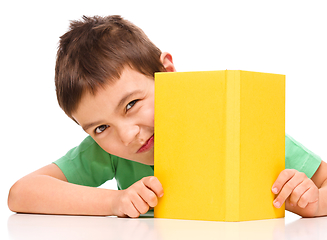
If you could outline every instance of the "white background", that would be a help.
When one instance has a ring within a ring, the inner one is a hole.
[[[66,32],[70,20],[81,19],[82,15],[89,16],[119,14],[141,27],[153,42],[163,51],[169,51],[173,56],[177,71],[220,70],[246,70],[282,74],[286,74],[286,132],[323,158],[327,159],[326,95],[327,41],[327,9],[325,1],[303,1],[299,0],[267,1],[260,0],[256,1],[152,1],[81,1],[48,1],[2,1],[0,6],[1,42],[0,88],[1,106],[1,170],[0,209],[10,214],[6,206],[7,196],[10,186],[21,177],[57,159],[82,141],[86,135],[81,128],[66,116],[56,103],[54,81],[54,71],[57,46],[60,36]]]

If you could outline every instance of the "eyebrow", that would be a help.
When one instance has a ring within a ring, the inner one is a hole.
[[[121,99],[117,105],[115,109],[116,112],[122,107],[127,100],[128,99],[132,96],[136,94],[141,92],[141,90],[136,90],[136,91],[125,94]],[[99,120],[101,121],[97,121],[95,122],[89,123],[82,125],[83,130],[85,131],[92,127],[99,125],[105,121],[103,120]]]
[[[128,99],[132,97],[132,96],[141,92],[141,90],[135,90],[135,91],[125,94],[121,99],[116,107],[116,111],[118,111],[124,104],[127,100]]]
[[[83,129],[86,133],[86,130],[94,126],[96,126],[102,123],[104,121],[96,121],[98,122],[89,123],[82,126]]]

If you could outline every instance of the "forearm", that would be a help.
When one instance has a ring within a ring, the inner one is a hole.
[[[319,205],[318,209],[317,216],[327,216],[327,179],[322,185],[319,190]]]
[[[46,175],[38,175],[34,176],[28,176],[20,180],[11,188],[8,199],[8,204],[10,209],[15,212],[33,213],[52,214],[86,215],[112,215],[111,203],[117,194],[118,190],[112,190],[97,188],[82,186],[69,183]]]

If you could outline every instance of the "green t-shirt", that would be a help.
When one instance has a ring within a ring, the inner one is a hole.
[[[66,155],[54,162],[62,171],[70,183],[88,186],[97,187],[109,180],[115,178],[119,189],[125,189],[144,177],[154,175],[153,166],[146,165],[118,157],[105,152],[89,135],[79,146],[70,150]],[[289,136],[286,135],[285,140],[285,164],[287,169],[295,169],[306,174],[310,178],[311,178],[321,163],[321,159],[302,145]]]

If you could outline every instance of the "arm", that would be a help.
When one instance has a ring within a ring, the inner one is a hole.
[[[139,215],[148,211],[149,207],[154,207],[157,203],[157,197],[163,194],[162,186],[155,177],[147,177],[137,182],[125,190],[111,190],[84,186],[68,183],[62,171],[54,164],[50,164],[24,177],[15,183],[10,190],[8,198],[8,205],[11,210],[15,212],[53,214],[86,215],[109,215],[138,217]]]
[[[279,207],[285,202],[286,209],[304,217],[327,216],[327,163],[322,161],[319,167],[310,180],[304,173],[301,173],[293,169],[287,169],[281,172],[274,184],[272,188],[272,193],[278,194],[273,203],[275,207]]]

